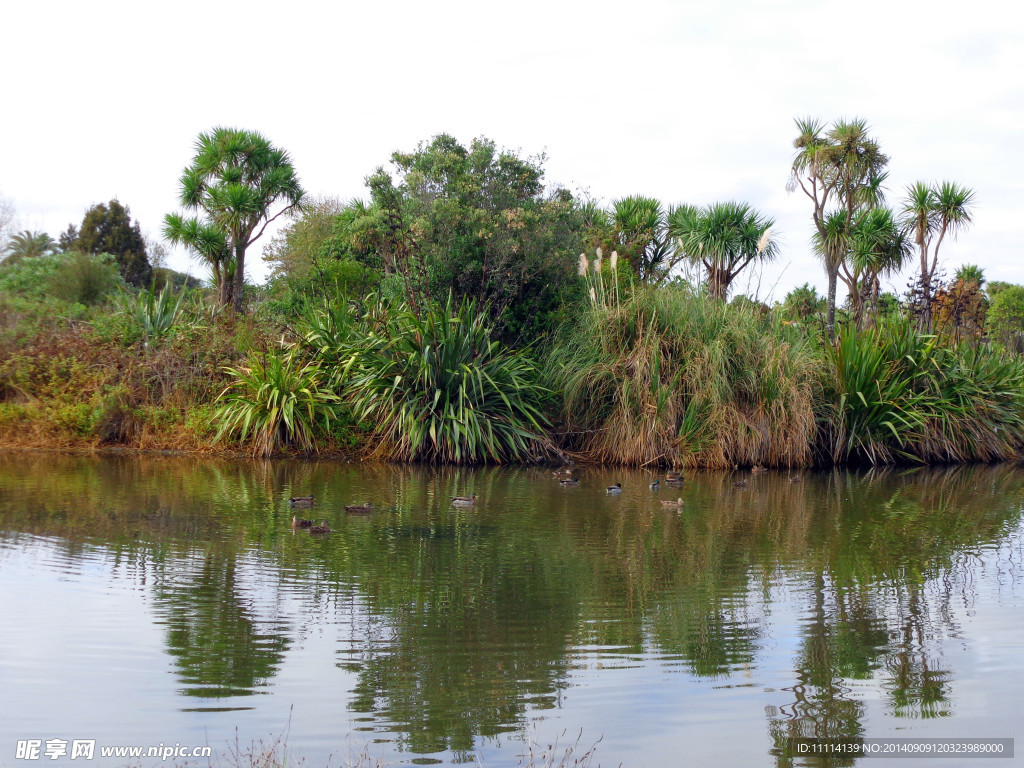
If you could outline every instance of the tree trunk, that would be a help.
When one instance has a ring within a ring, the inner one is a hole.
[[[828,303],[826,323],[826,328],[830,342],[835,340],[835,319],[836,301],[838,270],[838,264],[834,267],[828,266],[827,270],[828,282]]]
[[[240,241],[235,242],[235,269],[233,283],[233,289],[231,298],[234,311],[240,315],[243,311],[243,295],[244,273],[245,245]]]

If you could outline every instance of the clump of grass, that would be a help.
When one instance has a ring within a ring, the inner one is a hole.
[[[556,342],[545,367],[551,387],[563,393],[561,413],[566,444],[596,461],[631,465],[663,464],[727,468],[736,465],[804,465],[810,463],[817,429],[814,406],[821,394],[823,356],[797,333],[773,323],[748,307],[727,305],[681,287],[658,290],[639,288],[621,303],[595,304]]]
[[[362,314],[350,307],[322,312],[313,321],[305,338],[325,364],[332,367],[354,415],[371,429],[369,453],[378,459],[465,464],[529,459],[544,447],[546,419],[541,406],[549,393],[539,383],[539,372],[530,358],[491,340],[485,314],[472,301],[456,307],[450,295],[446,303],[417,313],[404,304],[386,306],[378,303]]]

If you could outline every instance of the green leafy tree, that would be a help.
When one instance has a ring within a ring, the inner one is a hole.
[[[990,302],[995,300],[996,296],[1004,290],[1015,286],[1015,284],[1003,281],[986,281],[985,287],[985,292]]]
[[[702,266],[707,275],[709,295],[721,301],[725,300],[731,283],[739,273],[754,261],[770,261],[778,255],[778,246],[769,233],[775,221],[762,216],[747,203],[729,201],[717,203],[701,208],[682,206],[673,210],[669,218],[669,233],[692,263]]]
[[[1006,348],[1018,354],[1024,352],[1024,286],[1016,285],[1010,285],[998,291],[991,301],[987,314],[987,323],[989,331],[993,338]]]
[[[905,224],[911,231],[919,253],[920,269],[918,292],[922,329],[929,329],[931,325],[931,308],[939,251],[945,237],[949,235],[955,238],[959,231],[971,224],[973,214],[974,192],[968,188],[945,180],[940,184],[927,185],[923,182],[916,182],[907,189],[901,215]]]
[[[456,301],[471,300],[486,308],[496,335],[509,343],[536,337],[553,325],[566,297],[580,289],[576,274],[577,257],[584,244],[586,222],[583,207],[563,189],[544,194],[542,157],[525,159],[512,152],[498,150],[493,140],[477,138],[467,147],[445,133],[413,152],[392,154],[395,177],[380,167],[368,180],[371,204],[338,227],[348,246],[362,252],[362,259],[376,258],[386,277],[385,286],[399,280],[407,304],[417,313],[433,299],[452,293]]]
[[[171,213],[165,220],[165,231],[171,239],[175,237],[203,258],[219,264],[223,273],[231,272],[230,302],[237,313],[243,310],[243,283],[247,248],[264,234],[268,225],[282,215],[300,206],[305,195],[287,153],[275,147],[259,133],[230,128],[218,127],[198,136],[193,163],[186,168],[181,178],[181,203],[187,210],[199,212],[203,217],[188,220]],[[222,233],[234,263],[229,265],[221,252],[213,250],[211,229]],[[191,243],[185,236],[189,232],[196,234]],[[205,242],[212,250],[199,250]],[[221,293],[222,300],[228,299],[228,291]]]
[[[66,251],[75,250],[93,254],[108,253],[115,257],[119,272],[127,283],[140,287],[150,284],[152,272],[144,237],[138,223],[131,221],[130,210],[115,199],[95,205],[86,212],[79,228],[75,229],[72,225],[61,237],[61,248]]]
[[[830,337],[834,337],[836,294],[840,268],[849,256],[851,243],[849,236],[857,215],[880,202],[881,188],[889,158],[881,152],[880,146],[869,134],[866,120],[857,119],[836,121],[827,131],[821,120],[800,118],[796,122],[799,133],[793,144],[797,151],[792,164],[788,188],[791,192],[798,188],[813,202],[812,217],[828,281],[826,326]]]
[[[264,251],[263,258],[272,268],[269,287],[278,308],[290,312],[313,300],[340,295],[358,298],[378,289],[382,274],[382,262],[372,251],[379,243],[380,212],[360,199],[345,203],[333,198],[320,198],[303,204],[301,212],[293,215]]]
[[[874,321],[878,313],[880,290],[880,277],[897,273],[902,269],[912,251],[907,232],[896,220],[891,209],[884,207],[871,207],[859,213],[854,220],[848,238],[849,257],[841,266],[840,277],[846,284],[855,323],[860,327]],[[846,220],[840,216],[840,226]]]

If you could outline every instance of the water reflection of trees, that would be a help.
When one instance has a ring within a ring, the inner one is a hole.
[[[793,737],[863,739],[865,708],[857,687],[873,686],[896,717],[939,717],[950,712],[956,673],[941,656],[942,639],[957,634],[955,603],[971,602],[972,551],[998,539],[1019,520],[1022,475],[1011,466],[807,475],[797,484],[771,474],[751,477],[747,488],[736,489],[731,475],[703,475],[687,484],[682,514],[625,497],[616,505],[563,489],[538,472],[308,464],[74,459],[35,469],[32,459],[0,457],[0,519],[4,528],[64,536],[69,549],[97,540],[145,566],[184,690],[207,695],[245,694],[271,679],[303,628],[301,615],[267,623],[252,610],[247,576],[238,567],[252,548],[287,572],[308,603],[364,616],[349,638],[339,638],[338,665],[356,676],[355,690],[341,693],[355,712],[371,717],[412,752],[471,751],[477,738],[520,726],[530,708],[556,706],[582,648],[610,656],[654,654],[703,678],[723,678],[756,667],[778,589],[802,607],[792,684],[779,691],[767,721],[778,765],[794,765]],[[336,505],[320,507],[337,531],[321,545],[291,533],[286,497],[312,492]],[[384,508],[369,518],[347,518],[333,510],[368,498]],[[478,510],[453,510],[449,497],[474,490],[482,497]],[[261,588],[276,593],[286,588],[271,578]]]

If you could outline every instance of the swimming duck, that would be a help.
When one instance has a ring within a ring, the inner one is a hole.
[[[373,508],[371,502],[365,502],[364,504],[352,505],[347,505],[344,507],[347,512],[353,514],[365,514],[370,512]]]
[[[789,478],[789,482],[793,483],[801,481],[801,477],[797,475],[794,475]]]
[[[746,488],[749,483],[745,480],[738,480],[733,483],[734,487],[739,488]]]
[[[684,506],[684,502],[681,497],[676,500],[661,500],[660,503],[663,507],[672,508],[680,508]]]
[[[763,473],[769,471],[764,467],[759,465],[755,465],[750,470],[752,474]]]
[[[294,528],[309,528],[313,526],[313,521],[305,519],[300,519],[293,515],[292,526]]]
[[[655,479],[654,481],[650,483],[650,488],[654,491],[658,491],[660,488],[660,483],[658,479]]]
[[[560,480],[560,484],[564,487],[576,487],[580,485],[578,478],[572,477],[574,478]]]
[[[289,498],[289,502],[291,506],[300,507],[308,507],[314,505],[314,495],[308,495],[310,496],[296,497]]]
[[[674,482],[681,482],[684,478],[682,471],[668,471],[665,476],[667,481]]]
[[[320,525],[314,525],[309,528],[309,532],[312,534],[326,534],[332,532],[326,520],[323,520]]]
[[[622,492],[622,488],[621,483],[617,483],[613,485],[606,488],[606,492],[609,494],[618,494]]]
[[[457,496],[452,498],[452,505],[459,507],[473,506],[476,502],[477,493],[475,493],[470,496],[464,497]]]

